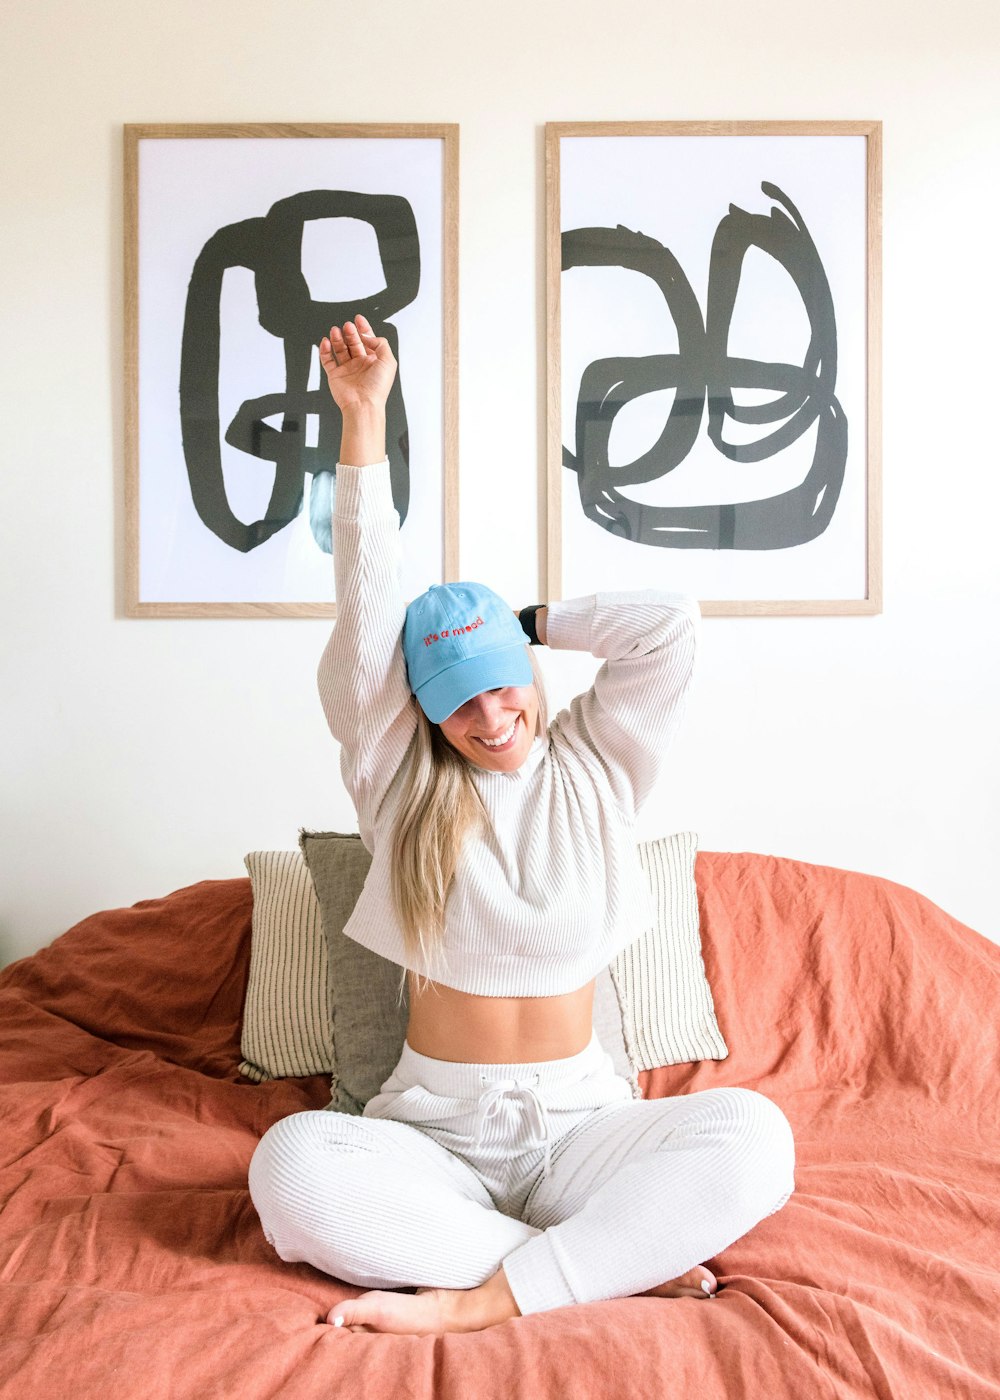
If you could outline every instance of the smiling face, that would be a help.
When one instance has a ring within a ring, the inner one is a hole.
[[[515,771],[524,761],[532,747],[538,716],[538,697],[534,685],[504,687],[483,692],[473,697],[440,723],[439,727],[450,745],[461,755],[480,768],[506,772]]]

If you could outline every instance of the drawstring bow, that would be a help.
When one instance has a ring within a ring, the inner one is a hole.
[[[548,1175],[551,1166],[549,1121],[546,1108],[536,1089],[538,1078],[537,1073],[531,1081],[509,1078],[491,1080],[487,1075],[480,1075],[481,1083],[485,1086],[478,1100],[476,1124],[476,1147],[481,1146],[487,1124],[499,1114],[502,1101],[508,1097],[519,1100],[525,1108],[533,1134],[530,1146],[544,1146],[545,1153],[543,1175]]]

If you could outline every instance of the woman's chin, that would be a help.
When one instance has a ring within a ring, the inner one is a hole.
[[[531,746],[531,740],[526,728],[523,717],[519,715],[517,720],[515,733],[509,747],[502,748],[498,751],[493,751],[488,747],[473,741],[477,752],[475,762],[482,767],[487,767],[496,771],[513,771],[523,763]]]

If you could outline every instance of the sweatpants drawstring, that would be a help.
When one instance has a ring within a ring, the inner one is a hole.
[[[485,1129],[488,1122],[497,1116],[502,1100],[507,1097],[515,1098],[523,1104],[530,1122],[533,1136],[530,1145],[535,1146],[544,1145],[545,1153],[543,1171],[543,1177],[549,1174],[551,1161],[550,1125],[545,1105],[537,1091],[538,1077],[536,1073],[531,1082],[512,1078],[492,1079],[482,1073],[479,1080],[485,1086],[478,1099],[476,1123],[476,1147],[481,1146]]]

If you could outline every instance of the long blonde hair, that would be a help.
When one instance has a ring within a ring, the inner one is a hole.
[[[431,723],[416,704],[417,729],[393,835],[391,882],[393,898],[409,962],[428,969],[441,957],[445,906],[465,837],[488,821],[467,761],[447,742],[439,726]],[[535,736],[544,736],[548,726],[548,705],[541,666],[529,647],[528,652],[538,704]],[[407,975],[404,968],[400,986],[400,1002]]]

